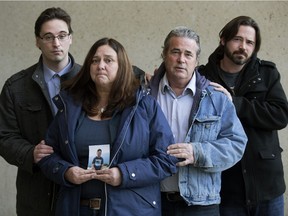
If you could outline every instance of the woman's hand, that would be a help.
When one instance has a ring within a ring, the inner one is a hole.
[[[91,169],[84,169],[77,166],[73,166],[75,167],[71,167],[65,172],[64,177],[65,175],[65,179],[74,184],[81,184],[95,178],[97,174],[96,175],[95,170]]]
[[[97,179],[113,186],[119,186],[121,184],[122,180],[122,176],[120,171],[119,168],[115,167],[107,169],[96,170],[97,176],[96,174],[95,179]]]

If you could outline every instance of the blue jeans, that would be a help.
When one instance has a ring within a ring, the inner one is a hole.
[[[161,192],[162,216],[211,216],[220,216],[219,211],[219,205],[213,205],[203,206],[197,205],[193,206],[188,206],[184,200],[180,201],[169,201]]]
[[[284,196],[282,195],[269,201],[264,201],[255,206],[251,206],[233,205],[226,205],[220,204],[220,215],[223,216],[232,216],[230,215],[237,216],[284,216]]]

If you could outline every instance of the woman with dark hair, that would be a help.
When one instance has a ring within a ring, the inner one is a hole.
[[[138,82],[134,75],[131,63],[123,46],[114,39],[104,38],[97,41],[91,48],[87,55],[82,68],[76,77],[66,83],[63,91],[54,100],[59,110],[47,134],[46,143],[53,147],[54,153],[42,159],[38,164],[47,176],[61,186],[56,208],[56,215],[154,215],[160,215],[161,211],[159,182],[165,178],[176,173],[176,167],[177,159],[166,154],[167,146],[174,142],[173,135],[165,117],[157,103]],[[87,169],[89,161],[89,146],[109,145],[111,159],[108,168],[99,170]]]

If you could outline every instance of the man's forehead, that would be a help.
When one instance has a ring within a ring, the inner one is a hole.
[[[69,31],[67,23],[65,21],[57,19],[54,19],[47,21],[42,24],[41,29],[42,32],[65,32],[63,31],[67,32]]]
[[[256,32],[254,28],[250,26],[240,25],[236,34],[234,37],[240,37],[244,38],[244,37],[253,41],[256,41]]]
[[[178,50],[182,52],[193,52],[197,48],[197,44],[196,44],[195,40],[189,38],[183,37],[172,37],[170,41],[169,48],[171,50]]]

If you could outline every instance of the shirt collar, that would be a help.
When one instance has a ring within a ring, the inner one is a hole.
[[[69,56],[69,61],[68,63],[61,71],[57,73],[49,68],[48,67],[48,66],[43,63],[43,68],[45,81],[47,82],[51,80],[55,74],[58,74],[60,77],[65,74],[69,72],[71,68],[72,63],[70,58]]]
[[[189,93],[189,89],[192,93],[192,95],[194,95],[196,91],[196,75],[195,70],[192,77],[192,78],[187,85],[183,92],[183,94],[186,94],[187,90]],[[172,89],[169,84],[166,74],[166,72],[160,82],[160,87],[162,94],[165,94],[165,91],[172,91]]]

